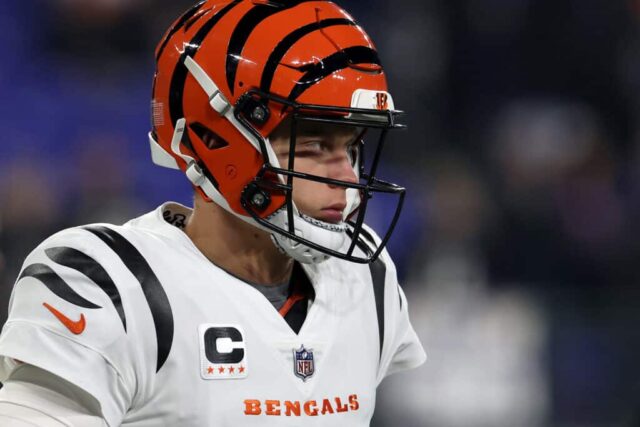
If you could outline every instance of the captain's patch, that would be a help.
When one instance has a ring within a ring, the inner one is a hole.
[[[201,324],[199,327],[200,361],[201,359],[200,368],[201,377],[206,380],[219,379],[242,379],[247,377],[248,370],[243,328],[237,325]]]

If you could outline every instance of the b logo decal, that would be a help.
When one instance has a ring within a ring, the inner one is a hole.
[[[377,93],[376,94],[376,108],[379,110],[388,110],[388,94],[386,93],[379,92]]]

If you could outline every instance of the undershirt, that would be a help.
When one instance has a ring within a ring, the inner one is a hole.
[[[264,295],[275,308],[278,311],[283,307],[285,303],[289,296],[289,291],[290,283],[288,282],[282,284],[276,285],[263,285],[246,282],[259,291]]]
[[[282,316],[295,333],[299,333],[308,311],[310,305],[313,301],[315,297],[314,289],[300,264],[295,262],[290,282],[277,285],[262,285],[245,282],[256,289],[264,295],[267,299]]]

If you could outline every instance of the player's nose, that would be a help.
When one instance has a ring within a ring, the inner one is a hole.
[[[344,153],[332,163],[332,172],[331,170],[330,178],[350,183],[358,183],[358,178],[352,164],[352,160],[348,154]]]

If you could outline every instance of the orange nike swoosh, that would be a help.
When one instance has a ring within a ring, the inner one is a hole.
[[[74,321],[70,319],[59,311],[45,302],[43,303],[44,307],[48,309],[65,327],[74,334],[78,335],[82,333],[85,329],[86,323],[85,318],[82,313],[78,321]]]

